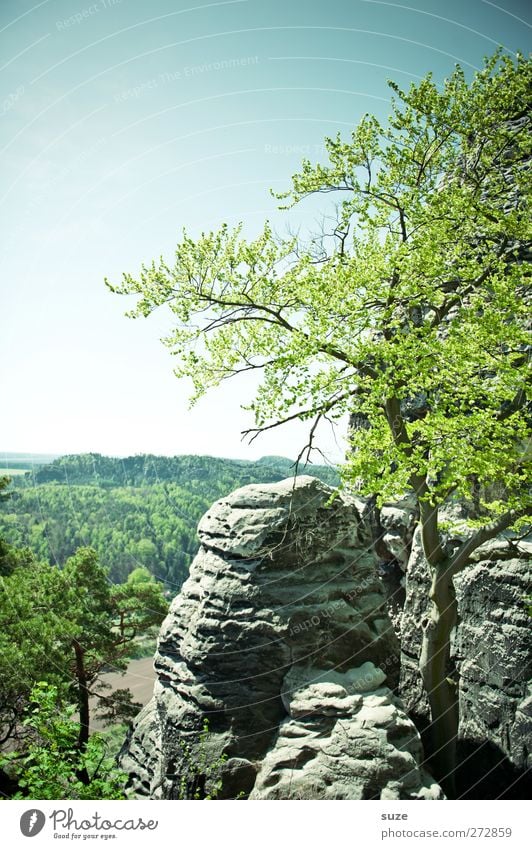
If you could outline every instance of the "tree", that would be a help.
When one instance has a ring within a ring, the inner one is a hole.
[[[38,561],[27,551],[19,551],[9,548],[6,560],[9,564],[9,574],[0,577],[0,746],[7,744],[22,745],[26,732],[20,721],[27,707],[32,685],[37,676],[46,677],[50,685],[58,685],[71,678],[64,659],[68,656],[68,637],[70,625],[64,595],[60,572],[56,568]]]
[[[0,537],[0,576],[3,575],[9,574],[14,566],[13,561],[14,551],[12,547],[5,541],[3,537]],[[11,479],[7,476],[0,476],[0,504],[3,502],[8,501],[10,497],[10,492],[6,491],[11,483]]]
[[[80,548],[67,562],[63,570],[38,561],[29,555],[25,559],[19,554],[9,575],[0,579],[0,745],[14,739],[23,749],[26,733],[20,719],[27,709],[31,691],[37,675],[51,686],[66,687],[78,706],[80,719],[78,729],[77,748],[82,755],[88,748],[90,730],[90,697],[95,698],[104,718],[109,721],[134,715],[140,706],[132,702],[130,690],[120,688],[108,694],[109,686],[100,677],[107,671],[125,671],[137,638],[162,622],[168,607],[161,585],[143,570],[135,570],[132,579],[121,585],[111,584],[106,569],[100,565],[94,550]],[[79,779],[88,782],[88,773],[84,772]]]
[[[110,668],[114,671],[125,671],[135,639],[154,625],[159,625],[166,613],[168,606],[159,583],[149,573],[140,575],[137,569],[124,584],[113,584],[109,582],[107,569],[99,564],[96,553],[91,549],[81,548],[67,561],[61,575],[64,583],[66,607],[69,613],[71,649],[71,673],[76,683],[80,717],[78,747],[81,752],[85,751],[89,742],[90,724],[90,696],[96,696],[103,708],[103,716],[108,720],[135,714],[141,705],[131,702],[130,690],[119,689],[107,696],[102,692],[109,687],[101,681],[101,675]]]
[[[24,740],[26,733],[21,721],[28,704],[29,695],[36,671],[46,675],[51,686],[62,682],[64,678],[65,635],[68,631],[69,621],[65,618],[64,597],[61,576],[56,568],[39,561],[29,548],[15,548],[0,537],[0,747]],[[0,477],[0,500],[8,500],[12,493],[6,490],[11,480],[7,477]]]
[[[124,790],[127,776],[117,771],[103,734],[95,734],[90,738],[85,751],[81,752],[77,744],[79,735],[79,723],[71,718],[76,705],[67,705],[60,697],[59,688],[40,681],[32,689],[24,721],[29,741],[23,756],[12,752],[0,758],[0,765],[15,780],[18,791],[11,797],[18,799],[126,799]],[[80,775],[86,776],[86,781],[81,780]]]
[[[530,511],[524,495],[527,423],[525,391],[529,355],[525,292],[530,241],[530,97],[532,63],[519,55],[515,60],[497,53],[469,83],[459,65],[439,89],[430,74],[405,92],[392,82],[392,113],[386,125],[366,114],[348,141],[327,138],[328,163],[314,165],[305,160],[289,191],[278,197],[287,209],[313,193],[341,193],[332,228],[308,240],[276,238],[268,222],[256,240],[244,240],[240,227],[201,235],[195,242],[185,231],[171,266],[162,259],[142,268],[138,279],[127,273],[112,291],[140,296],[131,316],[146,316],[163,304],[172,311],[177,324],[165,342],[180,359],[176,374],[193,379],[194,400],[223,380],[248,370],[263,376],[252,405],[257,427],[245,432],[250,439],[293,418],[312,421],[308,443],[300,456],[311,454],[318,422],[356,412],[368,426],[352,434],[352,451],[342,471],[345,486],[355,484],[367,494],[378,494],[378,504],[412,489],[418,501],[423,548],[432,574],[430,619],[424,631],[420,671],[431,707],[435,770],[451,796],[458,720],[455,691],[447,676],[450,634],[457,619],[453,577],[467,567],[476,548]],[[460,544],[447,540],[440,525],[441,507],[450,497],[469,496],[473,475],[484,496],[479,521]]]
[[[3,491],[7,489],[7,488],[11,482],[11,477],[3,475],[0,478],[0,501],[5,500],[9,498],[9,494]]]

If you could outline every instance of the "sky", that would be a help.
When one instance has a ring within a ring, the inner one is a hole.
[[[347,135],[366,111],[385,118],[389,110],[389,77],[404,87],[430,70],[440,82],[458,61],[470,75],[499,44],[510,53],[530,51],[532,12],[521,0],[408,0],[404,4],[377,0],[339,0],[332,4],[307,0],[228,0],[208,3],[197,0],[0,0],[0,208],[1,220],[0,349],[0,451],[70,453],[93,451],[116,456],[135,454],[203,454],[254,459],[269,453],[295,457],[306,441],[306,427],[298,424],[276,430],[247,446],[240,432],[254,423],[239,405],[251,401],[255,383],[246,375],[210,393],[189,411],[190,386],[172,375],[176,362],[159,341],[172,327],[171,315],[160,311],[147,320],[130,320],[123,314],[133,304],[105,289],[104,276],[116,283],[123,272],[137,273],[141,264],[161,255],[170,260],[184,226],[192,234],[243,221],[248,235],[259,231],[265,218],[280,228],[286,225],[269,191],[286,189],[304,156],[316,161],[323,157],[323,137],[340,132]],[[335,435],[325,427],[317,442],[332,463],[340,460],[345,449],[342,426]]]

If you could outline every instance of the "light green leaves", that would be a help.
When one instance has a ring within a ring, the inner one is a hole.
[[[263,377],[251,406],[258,430],[292,418],[338,417],[352,410],[365,417],[369,428],[353,435],[353,452],[343,472],[346,480],[391,498],[410,486],[436,504],[453,491],[466,492],[473,474],[483,482],[505,482],[508,504],[523,498],[523,459],[515,449],[526,433],[525,393],[528,360],[525,290],[527,249],[530,243],[530,120],[526,111],[532,79],[532,62],[520,56],[515,60],[497,53],[469,83],[458,66],[440,88],[430,75],[404,93],[393,83],[392,113],[386,125],[366,114],[347,142],[339,136],[326,140],[327,161],[314,164],[306,159],[288,191],[276,196],[289,208],[315,193],[339,197],[336,230],[323,238],[318,255],[302,240],[279,241],[268,224],[254,241],[244,240],[241,227],[202,235],[195,241],[185,233],[171,265],[159,262],[142,269],[138,279],[126,274],[119,292],[139,295],[135,315],[145,315],[165,303],[177,322],[165,342],[178,360],[176,375],[193,380],[193,400],[223,380],[246,371],[258,371]]]

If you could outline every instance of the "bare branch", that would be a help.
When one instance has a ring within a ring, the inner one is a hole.
[[[253,434],[249,440],[249,445],[262,433],[280,426],[288,422],[309,417],[316,414],[321,418],[326,418],[326,413],[333,409],[335,405],[358,393],[358,386],[331,398],[327,402],[315,407],[304,410],[300,410],[284,418],[263,426],[256,428],[252,428],[242,431],[242,439],[246,438],[249,434]],[[306,450],[306,445],[302,453]],[[311,431],[315,430],[315,426]]]
[[[295,475],[297,475],[299,465],[306,451],[305,465],[310,462],[310,456],[314,446],[313,445],[316,430],[320,422],[324,416],[324,412],[319,412],[314,421],[310,429],[307,443],[301,450],[295,462]]]
[[[241,432],[242,440],[249,436],[251,433],[248,444],[250,444],[261,434],[265,432],[276,428],[284,424],[301,418],[316,411],[312,410],[302,410],[269,424],[260,427],[247,429]]]

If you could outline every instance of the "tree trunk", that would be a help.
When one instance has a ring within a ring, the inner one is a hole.
[[[80,728],[78,738],[78,750],[80,754],[84,754],[86,750],[89,738],[89,732],[90,728],[89,723],[90,719],[89,708],[89,694],[87,678],[84,661],[84,653],[83,649],[78,641],[74,638],[73,645],[75,654],[76,666],[76,675],[78,686],[78,700],[79,706]],[[90,779],[86,767],[82,767],[78,772],[78,778],[85,784],[90,784]]]
[[[428,735],[431,745],[431,759],[436,777],[448,798],[455,798],[456,743],[459,719],[457,693],[457,684],[449,678],[450,670],[450,636],[457,619],[457,604],[451,569],[448,561],[444,561],[432,568],[432,583],[430,593],[432,605],[428,621],[424,628],[420,660],[420,671],[431,709],[431,724]]]

